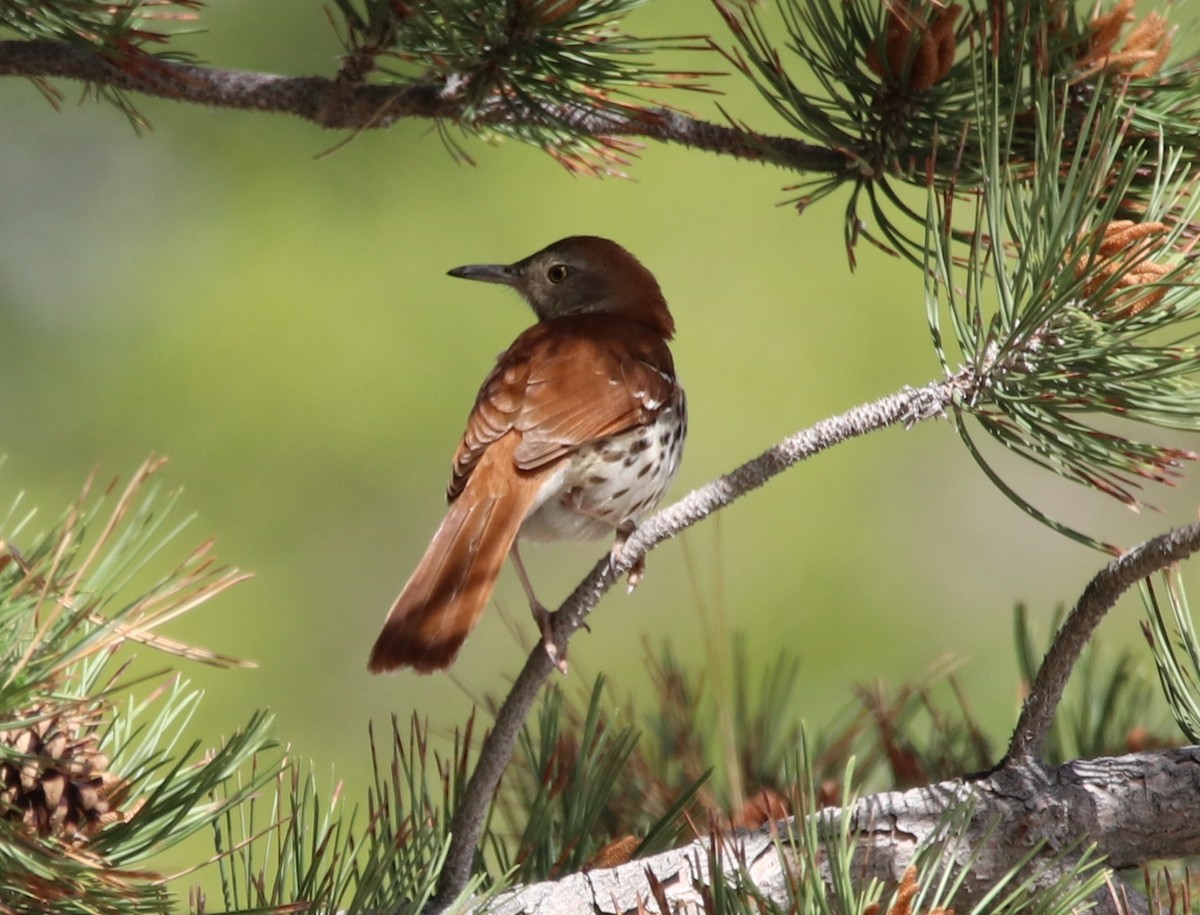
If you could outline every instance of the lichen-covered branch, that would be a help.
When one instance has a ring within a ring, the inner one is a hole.
[[[918,389],[908,389],[853,409],[793,435],[729,473],[700,488],[644,522],[627,542],[622,556],[602,559],[553,615],[553,639],[564,653],[570,638],[605,593],[650,550],[746,494],[797,463],[850,439],[900,423],[906,426],[943,415],[955,398],[968,393],[970,374],[963,373]],[[438,911],[455,899],[467,884],[485,817],[511,755],[516,738],[554,664],[540,645],[536,646],[499,709],[451,825],[452,838],[433,911]]]
[[[1200,748],[1191,747],[1068,763],[1048,773],[1032,764],[1011,766],[981,779],[957,779],[902,792],[889,792],[862,798],[848,809],[828,808],[815,815],[830,828],[829,841],[837,841],[836,824],[848,813],[855,849],[855,868],[864,882],[872,876],[894,887],[920,847],[946,834],[946,812],[969,805],[970,817],[946,838],[943,860],[970,871],[954,901],[956,911],[968,911],[997,880],[1015,869],[1040,842],[1045,843],[1021,875],[1044,887],[1065,873],[1071,861],[1091,843],[1111,868],[1133,868],[1157,859],[1172,859],[1200,853],[1200,819],[1191,814],[1200,804]],[[517,888],[488,907],[491,915],[565,911],[630,912],[655,899],[648,874],[661,886],[673,908],[701,908],[700,889],[713,879],[708,863],[712,839],[701,837],[688,846],[612,868],[571,875],[561,880]],[[726,873],[748,873],[759,893],[784,910],[789,910],[789,877],[784,868],[789,851],[786,828],[774,828],[785,840],[778,846],[770,828],[718,841]],[[1112,895],[1104,890],[1094,898],[1096,912],[1118,912]]]
[[[476,130],[527,118],[531,124],[552,121],[589,136],[643,138],[806,171],[838,172],[848,167],[844,154],[793,138],[764,135],[700,119],[666,108],[593,109],[580,107],[548,106],[535,109],[506,101],[470,113],[454,79],[419,80],[395,85],[366,84],[321,76],[287,76],[243,70],[214,68],[141,55],[118,62],[84,47],[47,40],[21,41],[0,41],[0,76],[76,80],[97,86],[185,103],[225,109],[258,111],[292,115],[328,129],[356,131],[387,128],[406,118],[438,119]]]

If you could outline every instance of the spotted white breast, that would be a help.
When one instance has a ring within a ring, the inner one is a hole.
[[[561,461],[556,473],[547,479],[538,497],[537,506],[527,515],[520,529],[520,537],[536,540],[591,540],[610,535],[616,530],[629,531],[653,510],[661,500],[679,467],[687,427],[686,400],[682,387],[676,386],[673,400],[659,411],[653,422],[615,436],[586,444]]]

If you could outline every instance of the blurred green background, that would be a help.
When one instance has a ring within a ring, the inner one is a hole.
[[[276,712],[280,738],[364,797],[368,721],[420,711],[444,737],[480,696],[501,693],[535,635],[516,577],[506,568],[490,610],[449,676],[369,677],[363,664],[378,627],[441,517],[448,465],[474,394],[491,362],[532,317],[510,292],[445,277],[455,264],[515,260],[568,233],[598,233],[621,241],[657,274],[677,317],[676,361],[689,395],[690,440],[673,496],[680,496],[794,431],[851,406],[936,377],[917,272],[865,245],[851,274],[842,244],[841,197],[798,215],[780,203],[795,175],[707,154],[651,145],[631,167],[632,181],[574,178],[531,147],[464,140],[476,166],[455,163],[426,122],[365,134],[323,158],[343,137],[288,118],[136,100],[154,130],[139,139],[116,109],[79,99],[79,86],[60,82],[70,102],[57,114],[27,81],[0,81],[6,128],[0,147],[0,433],[0,502],[25,489],[49,526],[93,467],[124,480],[150,451],[169,455],[168,484],[184,487],[183,509],[199,514],[178,550],[215,535],[219,556],[256,577],[175,626],[169,634],[258,662],[253,672],[186,671],[208,693],[196,736],[213,743],[263,705]],[[784,648],[802,658],[804,718],[819,725],[849,702],[854,683],[910,678],[946,652],[966,658],[965,692],[994,735],[1006,734],[1019,700],[1010,634],[1013,602],[1026,600],[1043,631],[1056,603],[1073,600],[1104,559],[1033,523],[985,481],[945,421],[873,435],[811,460],[650,556],[647,579],[633,596],[612,592],[571,646],[572,677],[607,672],[621,693],[643,694],[648,684],[641,645],[669,641],[684,658],[704,665],[700,601],[746,638],[752,660],[763,664]],[[295,74],[332,73],[341,48],[318,0],[212,1],[188,47],[213,64]],[[1044,475],[1013,468],[1020,490],[1073,523],[1122,544],[1195,516],[1195,489],[1151,494],[1167,513],[1138,516]],[[554,607],[609,544],[533,547],[526,557],[543,601]],[[695,0],[655,0],[628,19],[636,34],[723,34],[719,16]],[[716,81],[724,108],[762,130],[782,129],[751,89],[729,76]],[[1127,603],[1101,633],[1111,642],[1134,639],[1137,606]],[[671,101],[719,121],[714,97],[682,94]],[[720,68],[712,55],[694,60],[696,69]]]

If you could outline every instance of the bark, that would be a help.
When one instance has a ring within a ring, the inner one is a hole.
[[[785,470],[840,443],[897,424],[910,427],[920,421],[943,416],[955,397],[970,389],[972,376],[964,372],[945,380],[930,383],[918,389],[908,389],[855,408],[795,434],[723,476],[698,489],[645,521],[627,540],[621,555],[602,559],[552,616],[553,641],[564,654],[569,641],[604,594],[650,550],[753,490]],[[485,819],[519,733],[543,684],[556,668],[539,642],[533,650],[497,713],[450,827],[452,837],[439,883],[438,895],[430,902],[430,913],[442,912],[467,886]]]
[[[804,171],[837,172],[853,170],[852,158],[843,152],[816,146],[794,137],[761,135],[740,127],[709,122],[666,107],[616,109],[552,106],[535,109],[509,100],[472,113],[467,120],[460,79],[432,79],[385,85],[321,76],[292,76],[204,66],[146,56],[115,61],[86,48],[49,40],[0,40],[0,76],[77,80],[96,86],[212,108],[258,111],[292,115],[325,128],[354,131],[384,129],[408,118],[442,120],[469,128],[485,128],[505,123],[545,124],[548,119],[591,137],[628,137],[659,141]]]
[[[864,880],[873,876],[894,889],[918,847],[946,834],[946,813],[953,809],[970,811],[965,823],[946,840],[942,861],[952,868],[968,870],[953,906],[964,913],[1036,848],[1036,853],[1020,874],[1045,887],[1070,871],[1070,865],[1091,843],[1112,868],[1135,868],[1157,859],[1172,859],[1200,852],[1200,746],[1067,763],[1047,772],[1032,763],[1010,763],[987,775],[861,798],[848,811],[856,841],[855,870]],[[486,909],[492,915],[551,915],[582,912],[609,913],[659,912],[662,899],[674,910],[699,911],[703,888],[711,882],[711,839],[702,837],[688,846],[609,869],[573,874],[561,880],[513,888]],[[746,873],[760,893],[786,910],[790,908],[786,866],[794,859],[785,822],[779,826],[780,846],[769,828],[717,842],[725,874]],[[1115,880],[1095,895],[1096,912],[1145,911],[1145,901]],[[815,815],[835,833],[841,810],[830,808]]]

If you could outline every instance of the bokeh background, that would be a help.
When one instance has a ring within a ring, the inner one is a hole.
[[[56,113],[27,81],[0,81],[0,341],[0,504],[24,495],[51,525],[93,468],[124,480],[149,452],[170,456],[166,477],[196,519],[177,548],[216,536],[219,556],[256,577],[175,626],[169,634],[258,662],[256,671],[186,670],[207,693],[194,735],[212,744],[262,706],[275,712],[279,737],[360,800],[366,792],[368,723],[419,711],[445,737],[481,696],[501,694],[534,636],[517,578],[506,568],[490,610],[449,676],[369,677],[363,663],[381,620],[440,519],[449,462],[475,391],[495,356],[531,319],[511,292],[446,277],[460,263],[515,260],[568,233],[606,234],[635,252],[658,276],[677,317],[676,361],[689,394],[690,440],[673,496],[680,496],[795,431],[839,411],[938,375],[916,271],[864,245],[852,273],[843,248],[840,197],[799,215],[782,202],[795,175],[702,153],[650,145],[630,169],[631,180],[573,178],[537,149],[463,139],[475,166],[455,162],[426,122],[364,134],[326,156],[344,137],[289,118],[136,100],[154,129],[139,138],[120,114],[61,82],[69,101]],[[1057,604],[1071,601],[1105,559],[1037,525],[1006,501],[978,471],[946,421],[853,441],[806,463],[650,556],[646,580],[635,594],[610,593],[571,646],[572,677],[607,673],[622,696],[647,693],[644,647],[670,643],[687,664],[705,664],[704,632],[719,641],[743,633],[752,664],[765,664],[783,649],[802,659],[801,714],[816,726],[850,703],[855,683],[909,679],[947,653],[965,659],[960,674],[968,698],[993,735],[1005,735],[1019,702],[1010,632],[1013,603],[1024,600],[1044,631]],[[213,0],[187,46],[211,64],[293,74],[332,73],[341,49],[320,0]],[[1023,492],[1095,533],[1123,544],[1195,515],[1195,489],[1155,492],[1164,514],[1138,516],[1044,475],[1011,468]],[[527,557],[542,600],[554,607],[608,546],[597,544],[532,547]],[[634,33],[723,35],[719,16],[695,0],[655,0],[628,18]],[[712,80],[724,108],[762,130],[782,129],[751,88],[729,76]],[[1133,642],[1139,608],[1128,601],[1101,630],[1110,643]],[[685,95],[672,100],[706,118],[721,119],[713,96]],[[720,69],[716,55],[695,59],[696,69]]]

